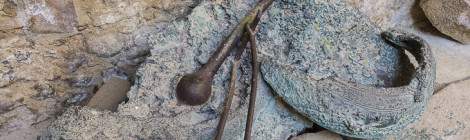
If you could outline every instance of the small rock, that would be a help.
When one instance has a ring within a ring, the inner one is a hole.
[[[420,5],[424,12],[426,16],[433,25],[435,27],[441,32],[464,44],[470,44],[470,1],[466,0],[421,0]]]
[[[125,35],[113,32],[107,32],[103,33],[100,33],[87,35],[86,37],[86,41],[90,52],[102,57],[111,57],[115,55],[120,52],[123,48],[127,46],[126,41],[130,39]]]

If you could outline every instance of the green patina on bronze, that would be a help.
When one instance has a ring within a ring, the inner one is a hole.
[[[344,1],[313,0],[304,2],[284,1],[277,1],[269,12],[270,18],[263,20],[259,35],[261,55],[263,59],[261,67],[263,77],[273,89],[275,93],[296,110],[320,126],[340,134],[357,138],[378,138],[397,133],[411,123],[419,119],[427,104],[433,92],[433,85],[435,78],[435,63],[429,46],[419,37],[394,30],[387,31],[383,33],[364,16],[355,9],[348,6]],[[410,52],[418,63],[415,68],[405,52]]]

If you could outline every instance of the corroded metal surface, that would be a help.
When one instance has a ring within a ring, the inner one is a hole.
[[[416,121],[423,111],[432,92],[435,73],[434,61],[429,48],[422,40],[414,36],[400,33],[395,31],[384,33],[385,41],[381,35],[381,31],[366,17],[343,1],[319,0],[297,2],[289,1],[277,1],[269,12],[270,18],[264,19],[258,36],[262,61],[262,69],[263,77],[280,97],[296,110],[323,127],[343,135],[361,138],[373,138],[382,137],[401,130],[410,123]],[[412,53],[419,65],[416,70],[404,50]],[[396,45],[390,45],[386,40],[394,43]]]
[[[416,36],[400,33],[396,31],[384,32],[384,38],[393,43],[402,51],[409,51],[415,57],[418,62],[418,67],[414,76],[408,85],[388,88],[369,86],[346,81],[338,77],[329,77],[320,79],[316,79],[288,65],[282,64],[267,60],[262,64],[262,71],[266,80],[281,97],[290,105],[313,121],[325,128],[344,135],[361,138],[377,138],[398,132],[414,121],[418,120],[433,92],[433,85],[435,78],[435,66],[432,54],[428,45]]]

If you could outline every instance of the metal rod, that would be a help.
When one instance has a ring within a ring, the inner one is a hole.
[[[254,112],[256,101],[257,90],[258,76],[259,68],[259,64],[257,60],[256,40],[255,35],[256,33],[248,26],[246,26],[247,30],[249,33],[251,50],[252,58],[252,82],[250,98],[248,112],[245,130],[244,140],[251,140],[251,134],[253,123],[254,116]]]
[[[229,93],[226,98],[224,104],[223,112],[219,121],[217,128],[217,133],[215,139],[216,140],[221,140],[223,135],[223,133],[228,115],[228,114],[230,111],[231,106],[233,97],[236,89],[235,88],[236,83],[237,79],[237,71],[239,67],[241,57],[244,51],[246,46],[245,46],[247,42],[245,41],[243,48],[238,48],[237,52],[234,59],[235,59],[233,63],[231,73],[230,80]]]
[[[216,140],[221,140],[223,135],[224,130],[228,115],[230,111],[232,101],[235,90],[235,85],[237,76],[236,75],[237,70],[239,66],[241,57],[250,39],[249,34],[251,34],[247,31],[245,31],[243,36],[240,41],[234,60],[231,73],[231,78],[229,90],[229,93],[226,98],[224,104],[224,109],[221,115],[217,129],[217,133],[215,139]],[[255,19],[252,23],[248,23],[252,29],[256,29],[258,23],[259,23],[262,13],[262,11],[258,11],[257,15]]]

